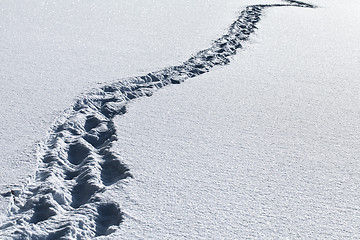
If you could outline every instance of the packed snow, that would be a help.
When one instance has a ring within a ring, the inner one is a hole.
[[[222,2],[214,1],[204,4],[181,1],[174,3],[139,1],[135,4],[114,2],[110,4],[74,2],[68,5],[55,2],[46,6],[28,0],[21,8],[10,1],[2,3],[4,33],[1,75],[4,86],[1,91],[5,103],[1,108],[3,125],[1,130],[4,159],[1,164],[2,218],[1,233],[9,238],[50,239],[64,238],[137,239],[335,238],[360,238],[359,156],[359,96],[360,32],[357,28],[360,4],[355,1],[312,0],[319,8],[287,6],[281,5],[298,5],[298,1],[253,1]],[[259,29],[249,37],[234,33],[238,40],[226,36],[236,30],[249,30],[252,23]],[[241,15],[249,25],[236,27],[236,18]],[[259,9],[245,6],[265,3],[274,5]],[[122,46],[116,38],[121,36],[129,41]],[[36,172],[36,176],[21,190],[22,185]],[[153,91],[171,83],[183,83]],[[10,204],[11,210],[8,217],[4,209]],[[144,21],[140,32],[136,21]],[[213,50],[222,57],[211,58]],[[104,12],[111,13],[106,19],[100,17]],[[74,18],[62,22],[68,14]],[[52,14],[59,4],[61,11]],[[133,75],[141,76],[137,78],[125,78]],[[60,45],[49,40],[60,40]],[[84,38],[78,43],[75,38]],[[45,28],[48,32],[40,35]]]

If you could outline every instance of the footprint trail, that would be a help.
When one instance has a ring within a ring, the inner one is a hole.
[[[38,152],[40,162],[35,178],[21,191],[11,191],[11,203],[8,220],[0,228],[0,234],[7,239],[87,239],[110,234],[118,228],[123,218],[123,214],[118,203],[112,199],[108,199],[104,193],[112,188],[116,182],[132,177],[130,171],[112,147],[113,143],[117,140],[117,135],[113,120],[115,116],[126,114],[126,104],[134,99],[145,96],[150,96],[158,89],[173,84],[179,84],[186,80],[208,72],[216,66],[221,66],[229,64],[231,58],[254,31],[264,9],[272,7],[292,6],[310,8],[316,7],[299,1],[286,0],[284,4],[254,5],[248,6],[230,26],[228,32],[215,41],[210,48],[201,51],[191,57],[180,65],[170,67],[141,76],[128,78],[81,95],[76,102],[52,128],[48,136],[41,146]]]

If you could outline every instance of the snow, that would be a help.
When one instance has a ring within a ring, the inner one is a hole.
[[[130,105],[127,113],[116,120],[119,139],[115,146],[135,177],[118,194],[124,195],[123,211],[126,215],[120,231],[114,234],[129,239],[228,239],[245,238],[258,239],[271,238],[330,239],[359,238],[360,220],[359,155],[359,98],[360,89],[359,50],[358,43],[360,32],[357,28],[349,31],[347,26],[355,26],[359,5],[350,9],[344,4],[318,2],[321,8],[315,10],[288,8],[276,8],[267,10],[256,34],[230,65],[188,81],[179,86],[162,89],[150,98],[141,99]]]
[[[115,119],[118,140],[112,148],[129,168],[133,177],[113,182],[111,178],[94,179],[96,188],[106,184],[106,191],[96,197],[116,202],[92,205],[69,212],[68,217],[92,227],[86,216],[97,216],[96,231],[98,235],[117,230],[106,238],[144,239],[159,238],[183,239],[256,238],[358,238],[360,212],[356,205],[359,201],[359,138],[356,134],[359,129],[359,50],[358,43],[360,32],[355,28],[348,32],[348,26],[357,26],[359,5],[356,1],[319,1],[311,1],[322,7],[316,9],[285,7],[267,9],[256,33],[228,66],[218,67],[208,73],[158,91],[150,98],[143,98],[128,105],[126,114]],[[0,92],[5,104],[1,106],[3,159],[1,166],[2,191],[9,191],[8,183],[21,184],[27,176],[35,171],[36,158],[29,153],[36,150],[35,142],[43,139],[52,123],[67,108],[73,104],[75,96],[97,86],[99,82],[107,82],[133,75],[139,75],[181,63],[195,53],[210,46],[212,40],[217,39],[239,14],[240,7],[256,1],[209,1],[205,4],[182,1],[171,3],[138,0],[136,4],[114,1],[110,4],[78,1],[62,3],[54,1],[44,6],[37,2],[27,1],[21,6],[14,7],[17,3],[4,1],[1,6],[4,37],[0,62],[3,87]],[[98,175],[104,172],[104,155],[81,141],[69,146],[68,160],[89,176]],[[38,234],[50,231],[59,236],[73,227],[54,229],[60,222],[67,222],[66,215],[41,222],[42,217],[54,214],[52,208],[40,207],[31,218],[35,224],[20,229]],[[69,183],[57,181],[57,176],[52,176],[42,189],[48,186],[61,194],[44,201],[52,206],[69,200]],[[69,123],[82,124],[88,120],[70,114]],[[109,125],[102,125],[94,129],[94,134],[107,133]],[[72,207],[81,203],[81,196],[73,196]],[[92,154],[85,164],[77,162],[87,155]],[[82,228],[85,237],[90,229]],[[119,230],[110,225],[117,225],[121,221]],[[59,148],[67,148],[66,141]],[[54,171],[61,173],[64,169]]]
[[[69,108],[73,103],[76,96],[114,80],[125,77],[142,74],[180,63],[201,49],[207,48],[211,42],[219,36],[237,16],[242,7],[252,1],[227,1],[224,5],[223,1],[210,1],[206,4],[183,1],[170,2],[166,1],[139,1],[135,3],[126,1],[113,1],[104,3],[96,1],[50,1],[44,2],[27,0],[19,2],[6,0],[1,2],[1,36],[0,74],[2,86],[0,92],[2,98],[0,117],[2,123],[0,127],[1,136],[0,140],[2,160],[0,164],[0,174],[1,192],[7,191],[14,185],[20,187],[26,182],[29,176],[33,176],[37,162],[34,156],[37,142],[44,138],[53,122],[63,114],[63,110]],[[1,201],[2,209],[7,208],[7,202]]]

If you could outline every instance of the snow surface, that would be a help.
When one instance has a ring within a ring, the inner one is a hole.
[[[2,0],[0,8],[1,49],[0,56],[1,98],[0,119],[2,123],[0,127],[1,136],[0,140],[2,160],[0,164],[0,192],[8,191],[15,186],[21,186],[33,175],[37,164],[34,154],[37,142],[44,138],[54,120],[63,114],[63,110],[69,108],[73,103],[76,96],[93,88],[101,86],[105,82],[113,81],[120,78],[146,73],[182,62],[201,49],[208,48],[212,40],[217,39],[237,16],[244,6],[254,1],[209,1],[205,4],[183,0],[174,2],[164,1],[151,1],[139,0],[135,3],[127,1],[50,1],[44,2],[31,0],[21,1]],[[5,201],[1,201],[0,208],[5,209],[9,203]]]
[[[322,7],[317,9],[273,8],[267,10],[257,33],[230,65],[188,81],[184,84],[165,88],[150,98],[144,98],[129,105],[128,113],[115,119],[119,140],[114,147],[135,177],[112,185],[105,194],[120,204],[124,217],[119,230],[108,236],[113,239],[192,238],[214,239],[223,238],[359,238],[359,161],[359,138],[356,134],[359,129],[359,50],[358,44],[360,32],[355,28],[348,32],[348,26],[357,26],[359,5],[354,1],[343,2],[333,1],[312,1]],[[113,48],[125,51],[133,42],[123,46],[109,44],[106,60],[118,60],[125,56],[123,68],[99,59],[101,51],[93,53],[93,46],[87,46],[89,57],[85,51],[70,53],[85,44],[74,45],[74,33],[64,38],[68,49],[55,57],[45,50],[49,39],[69,33],[67,28],[58,35],[44,35],[42,39],[39,28],[35,37],[40,36],[41,50],[30,48],[32,36],[5,27],[4,53],[2,76],[5,82],[2,96],[10,103],[1,108],[4,125],[4,156],[11,156],[2,162],[2,184],[18,183],[34,170],[28,168],[35,159],[16,152],[25,149],[25,153],[35,147],[33,143],[45,135],[44,125],[49,127],[59,111],[71,105],[75,96],[95,86],[96,81],[138,74],[143,70],[135,70],[144,60],[145,73],[181,62],[197,51],[207,47],[212,40],[218,38],[239,13],[234,12],[235,7],[255,1],[223,4],[214,2],[206,6],[199,4],[191,7],[184,1],[176,8],[165,4],[155,5],[153,15],[145,14],[150,19],[161,19],[162,14],[177,14],[183,18],[171,18],[177,23],[184,19],[188,21],[182,32],[178,32],[178,26],[174,27],[175,36],[166,36],[166,30],[172,23],[160,21],[165,27],[157,32],[167,40],[156,38],[152,34],[158,27],[149,30],[147,25],[143,30],[150,34],[148,39],[133,34],[135,43],[157,45],[162,53],[166,51],[169,57],[143,52],[113,55]],[[91,26],[80,19],[77,28],[73,21],[64,25],[84,32],[76,37],[84,36],[87,32],[104,34],[103,27],[83,30],[82,25]],[[74,59],[53,76],[46,74],[59,68],[59,57]],[[126,11],[133,21],[123,18],[124,24],[130,24],[128,31],[135,28],[136,15]],[[34,22],[11,23],[7,26],[17,26],[19,30],[27,30]],[[16,8],[32,14],[34,3],[27,1],[27,8]],[[83,9],[68,6],[58,13],[61,20],[70,9]],[[163,48],[163,41],[180,48]],[[206,36],[196,39],[192,36],[199,31]],[[12,169],[19,164],[25,167],[18,171]],[[10,21],[16,14],[3,15]],[[139,6],[153,7],[139,0]],[[109,19],[108,25],[114,28],[113,19]],[[19,55],[13,54],[21,43]],[[106,8],[115,9],[104,5],[92,9]],[[204,21],[206,15],[215,22]],[[14,121],[23,125],[14,128]],[[221,14],[220,19],[214,18],[214,14]],[[90,67],[84,57],[94,64]],[[26,67],[18,69],[18,62]],[[107,212],[100,205],[99,212]],[[197,26],[191,18],[200,21]],[[20,96],[14,101],[14,92]],[[107,43],[95,41],[94,45]],[[162,11],[155,7],[167,7]],[[39,16],[47,15],[39,10]],[[136,6],[128,4],[127,9]]]
[[[339,1],[315,1],[324,8],[315,9],[279,8],[268,9],[253,39],[230,65],[186,82],[179,86],[162,89],[149,99],[141,99],[129,106],[127,113],[116,120],[120,140],[115,145],[134,176],[125,187],[112,196],[124,195],[122,208],[126,215],[120,231],[114,234],[129,239],[326,239],[358,239],[360,235],[360,164],[359,160],[360,154],[360,109],[359,105],[360,81],[360,56],[358,18],[359,3],[347,5]]]
[[[113,1],[104,3],[95,1],[50,1],[46,2],[32,1],[1,1],[1,84],[1,95],[3,99],[1,107],[1,144],[5,163],[3,168],[7,168],[7,164],[12,164],[11,171],[32,160],[19,152],[34,147],[34,143],[44,136],[49,126],[57,115],[72,104],[77,95],[97,86],[96,83],[112,81],[116,79],[146,73],[181,62],[200,49],[208,47],[210,42],[218,37],[234,18],[245,3],[237,1],[227,1],[225,5],[220,1],[211,1],[207,4],[193,3],[189,5],[189,1],[178,1],[171,3],[164,1],[137,1],[136,4],[128,1]],[[5,177],[1,177],[2,181],[7,181],[9,174]]]

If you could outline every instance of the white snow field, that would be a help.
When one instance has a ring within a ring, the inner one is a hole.
[[[54,0],[45,2],[33,0],[16,1],[8,0],[0,0],[0,29],[1,33],[0,48],[0,76],[1,82],[0,95],[2,99],[0,106],[0,140],[2,160],[0,162],[0,191],[5,192],[13,188],[19,188],[27,182],[29,176],[34,176],[37,164],[36,157],[36,144],[45,137],[54,121],[73,104],[77,96],[92,89],[102,86],[107,82],[126,77],[143,74],[169,66],[179,64],[200,50],[206,48],[226,30],[244,7],[254,2],[250,0],[242,1],[233,0],[229,1],[213,0],[206,3],[183,0],[175,1],[159,1],[139,0],[135,2],[125,1],[66,1]],[[8,201],[1,199],[0,204],[0,222],[6,212]],[[256,3],[267,2],[263,0]]]
[[[234,19],[245,5],[249,5],[252,1],[210,1],[206,4],[182,0],[177,2],[139,0],[135,3],[128,1],[109,1],[105,2],[91,1],[49,1],[45,2],[30,0],[20,1],[2,0],[0,7],[1,50],[0,54],[1,74],[1,143],[2,149],[1,174],[0,178],[2,183],[10,183],[25,171],[33,165],[33,159],[24,154],[31,154],[36,142],[43,138],[54,119],[72,105],[76,96],[93,88],[102,86],[104,82],[113,81],[120,78],[143,74],[180,63],[199,50],[209,47],[211,41],[218,38]]]
[[[253,1],[210,1],[199,3],[184,1],[174,3],[138,1],[134,4],[113,2],[93,7],[91,2],[73,2],[68,6],[59,3],[37,13],[41,17],[54,10],[61,20],[69,14],[74,18],[67,22],[50,17],[41,28],[34,22],[33,8],[39,4],[27,1],[23,8],[5,0],[0,6],[4,15],[4,38],[1,42],[1,77],[4,82],[1,92],[2,142],[4,159],[1,163],[2,208],[10,204],[8,215],[4,210],[0,230],[1,236],[7,239],[173,239],[358,239],[360,235],[360,149],[359,124],[360,56],[359,2],[355,0],[341,1],[311,0],[319,9],[295,1]],[[12,184],[20,185],[37,170],[36,176],[21,190]],[[35,26],[39,27],[32,37],[25,33]],[[40,31],[61,24],[41,37]],[[139,21],[144,21],[140,32],[134,33]],[[128,35],[128,42],[121,44],[117,39]],[[46,41],[62,38],[60,45]],[[70,13],[75,9],[88,17],[81,20],[79,12]],[[141,76],[120,80],[113,80],[133,75]],[[145,11],[144,18],[139,20],[140,11]],[[88,44],[75,43],[81,38]],[[112,13],[101,19],[105,11]],[[118,8],[125,14],[118,16]],[[86,94],[74,100],[81,92]],[[37,148],[34,142],[42,140]]]
[[[129,105],[128,113],[115,120],[120,137],[114,147],[118,150],[134,176],[113,198],[125,190],[122,208],[126,215],[117,236],[126,239],[360,239],[360,114],[360,29],[350,28],[360,23],[357,13],[360,9],[360,4],[347,5],[339,1],[315,1],[322,8],[314,9],[280,8],[268,9],[251,41],[235,58],[230,65],[188,81],[181,85],[162,89],[148,99],[140,99],[134,104]]]

